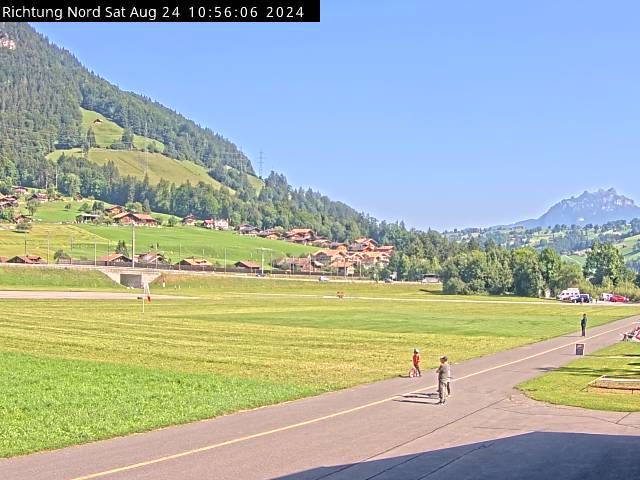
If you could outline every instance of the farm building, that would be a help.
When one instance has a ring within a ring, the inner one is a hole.
[[[198,220],[193,214],[189,214],[182,219],[181,224],[187,226],[195,226]]]
[[[7,263],[30,264],[42,264],[47,263],[40,256],[34,255],[23,255],[21,256],[15,256],[7,260]]]
[[[49,201],[49,197],[46,193],[36,192],[35,192],[26,200],[30,201],[34,200],[40,203],[45,203]]]
[[[142,253],[136,256],[136,263],[149,264],[166,264],[168,263],[163,253],[159,252],[148,252],[146,253]]]
[[[255,262],[249,261],[239,261],[234,264],[235,268],[244,269],[253,272],[258,270],[260,269],[260,265]]]
[[[119,253],[113,253],[99,258],[98,260],[106,265],[110,265],[129,264],[131,263],[131,259],[127,256],[123,254]]]
[[[156,226],[157,222],[151,215],[142,213],[123,212],[112,217],[114,222],[124,225],[131,225]]]
[[[208,260],[203,258],[186,258],[177,263],[179,264],[178,265],[190,266],[192,267],[196,266],[203,267],[210,267],[214,265]]]
[[[111,215],[117,215],[125,212],[125,211],[124,207],[116,205],[115,205],[104,210],[106,214]]]

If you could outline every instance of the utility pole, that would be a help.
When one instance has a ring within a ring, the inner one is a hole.
[[[227,250],[225,246],[224,251],[224,271],[226,274],[227,268]]]
[[[47,263],[50,263],[50,231],[48,231],[47,242]]]
[[[94,267],[97,266],[97,244],[95,240],[94,241]]]
[[[131,256],[132,264],[132,268],[136,267],[135,266],[135,222],[132,222],[132,258]]]
[[[263,172],[263,153],[261,150],[259,153],[259,177],[262,178]]]
[[[180,272],[181,268],[182,257],[181,250],[181,242],[179,242],[179,258],[178,269]]]

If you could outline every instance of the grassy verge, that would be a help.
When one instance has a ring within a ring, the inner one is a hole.
[[[587,392],[587,384],[593,380],[603,375],[640,378],[640,343],[624,342],[601,350],[571,363],[557,370],[519,385],[518,388],[533,399],[561,405],[568,405],[597,410],[618,411],[629,412],[640,411],[640,395],[591,390]]]
[[[37,268],[17,266],[13,267],[0,267],[0,290],[14,290],[18,289],[31,290],[122,290],[123,288],[98,271],[93,271],[64,268]]]
[[[309,393],[305,388],[281,383],[277,385],[255,379],[227,378],[216,375],[191,374],[95,362],[62,360],[21,354],[0,352],[0,362],[3,366],[3,373],[0,378],[0,457],[22,454],[36,450],[56,448],[129,433],[148,430],[166,425],[185,422],[300,396]]]

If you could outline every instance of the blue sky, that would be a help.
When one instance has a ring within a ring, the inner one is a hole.
[[[541,215],[552,203],[585,190],[614,187],[620,192],[640,201],[640,61],[639,3],[628,1],[493,1],[428,2],[423,0],[322,0],[322,21],[317,24],[71,24],[34,24],[35,28],[76,55],[88,68],[124,89],[144,94],[229,138],[248,154],[257,170],[258,151],[264,151],[264,169],[283,172],[294,186],[310,187],[383,220],[403,219],[408,226],[439,229],[507,223]]]

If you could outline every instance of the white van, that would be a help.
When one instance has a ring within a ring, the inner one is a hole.
[[[562,301],[571,300],[576,297],[580,296],[580,292],[579,288],[570,288],[563,290],[557,297],[558,300]]]

